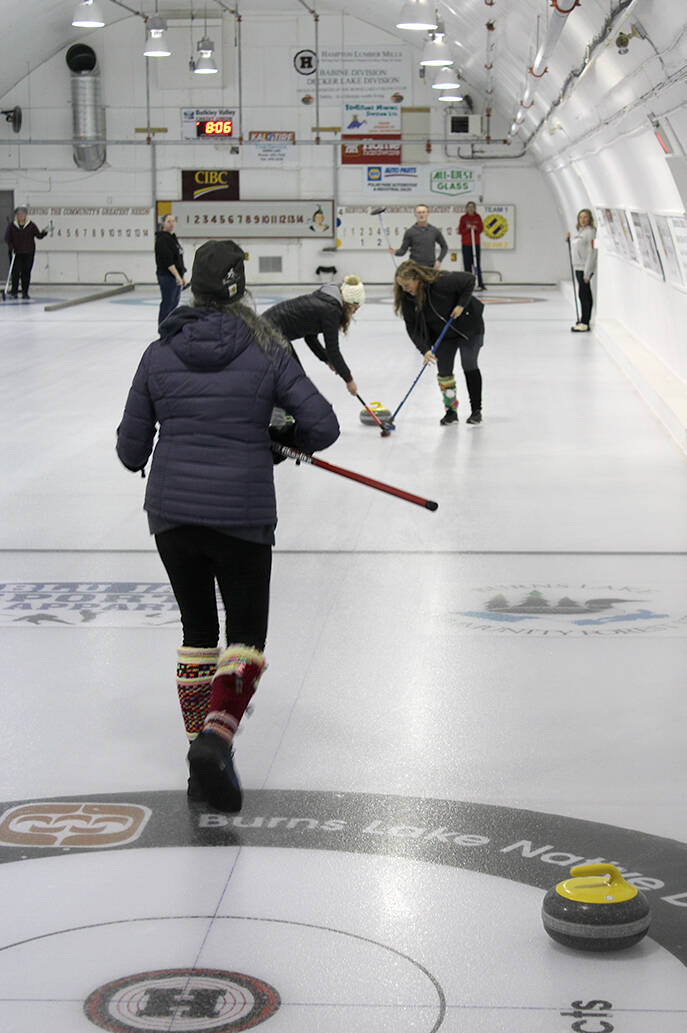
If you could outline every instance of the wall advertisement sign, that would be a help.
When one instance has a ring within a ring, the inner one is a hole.
[[[259,131],[251,130],[248,135],[248,141],[244,143],[241,149],[241,159],[242,165],[277,166],[284,168],[297,167],[297,149],[295,145],[295,131],[278,130],[266,131]]]
[[[410,79],[409,52],[404,46],[378,46],[322,47],[319,51],[319,104],[329,106],[358,103],[399,105],[407,98]],[[317,62],[315,52],[302,50],[294,54],[294,83],[298,99],[304,104],[313,104],[315,100],[315,73]]]
[[[182,182],[182,200],[195,201],[204,199],[222,201],[239,199],[239,174],[238,170],[214,169],[197,169],[193,170],[182,170],[181,174]]]
[[[174,202],[173,208],[177,221],[177,235],[181,238],[210,238],[230,236],[239,241],[245,238],[311,237],[319,235],[324,237],[333,235],[334,216],[332,199],[314,199],[310,200],[289,201],[275,200],[270,201],[202,202]]]
[[[356,137],[346,138],[342,136],[341,153],[341,161],[342,165],[356,164],[360,165],[401,164],[401,156],[402,142],[400,138],[380,137],[376,138],[368,137]]]
[[[474,165],[466,166],[453,165],[445,166],[425,165],[413,166],[386,166],[382,164],[371,164],[363,175],[363,188],[365,193],[380,194],[417,193],[420,199],[434,198],[439,204],[455,198],[476,200],[483,195],[483,167]]]

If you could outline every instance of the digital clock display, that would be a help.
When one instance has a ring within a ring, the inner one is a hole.
[[[202,120],[196,121],[196,131],[197,137],[227,137],[232,136],[233,124],[231,119],[220,119],[218,120]]]

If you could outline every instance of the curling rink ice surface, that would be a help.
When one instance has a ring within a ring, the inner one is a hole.
[[[359,421],[359,404],[302,343],[296,344],[306,369],[338,412],[342,437],[322,458],[440,503],[435,513],[313,467],[285,462],[275,470],[279,508],[266,674],[237,741],[237,767],[246,791],[242,814],[226,816],[186,802],[186,748],[173,679],[181,626],[141,508],[145,482],[118,465],[114,435],[138,358],[154,334],[159,296],[153,288],[49,314],[42,305],[77,294],[77,288],[35,286],[33,302],[2,305],[0,444],[3,462],[0,611],[3,634],[3,752],[0,827],[0,1033],[86,1033],[90,1030],[208,1033],[259,1028],[275,1033],[680,1033],[687,1029],[687,805],[684,734],[687,713],[687,460],[594,336],[570,334],[572,301],[552,288],[498,286],[487,292],[483,425],[468,427],[465,383],[459,370],[460,424],[445,428],[434,372],[424,373],[388,439]],[[649,935],[632,949],[607,955],[579,953],[552,942],[541,923],[542,896],[579,862],[616,861],[650,900],[653,918]],[[342,348],[364,399],[395,409],[421,366],[384,287],[372,288]],[[302,287],[256,290],[259,310]]]

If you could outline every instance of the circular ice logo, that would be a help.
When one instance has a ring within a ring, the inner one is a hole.
[[[190,968],[153,971],[123,977],[98,988],[85,1000],[84,1009],[87,1018],[97,1026],[113,1033],[170,1033],[232,1033],[257,1027],[280,1008],[280,997],[275,989],[260,979],[236,972]]]

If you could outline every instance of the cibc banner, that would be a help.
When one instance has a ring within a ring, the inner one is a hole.
[[[182,170],[182,200],[197,201],[205,199],[216,201],[233,201],[239,199],[239,171],[224,169],[197,169],[193,170]]]
[[[172,202],[172,210],[177,219],[176,235],[181,238],[257,238],[334,236],[334,220],[333,199],[314,199],[293,201],[272,200],[267,201],[207,202]]]

